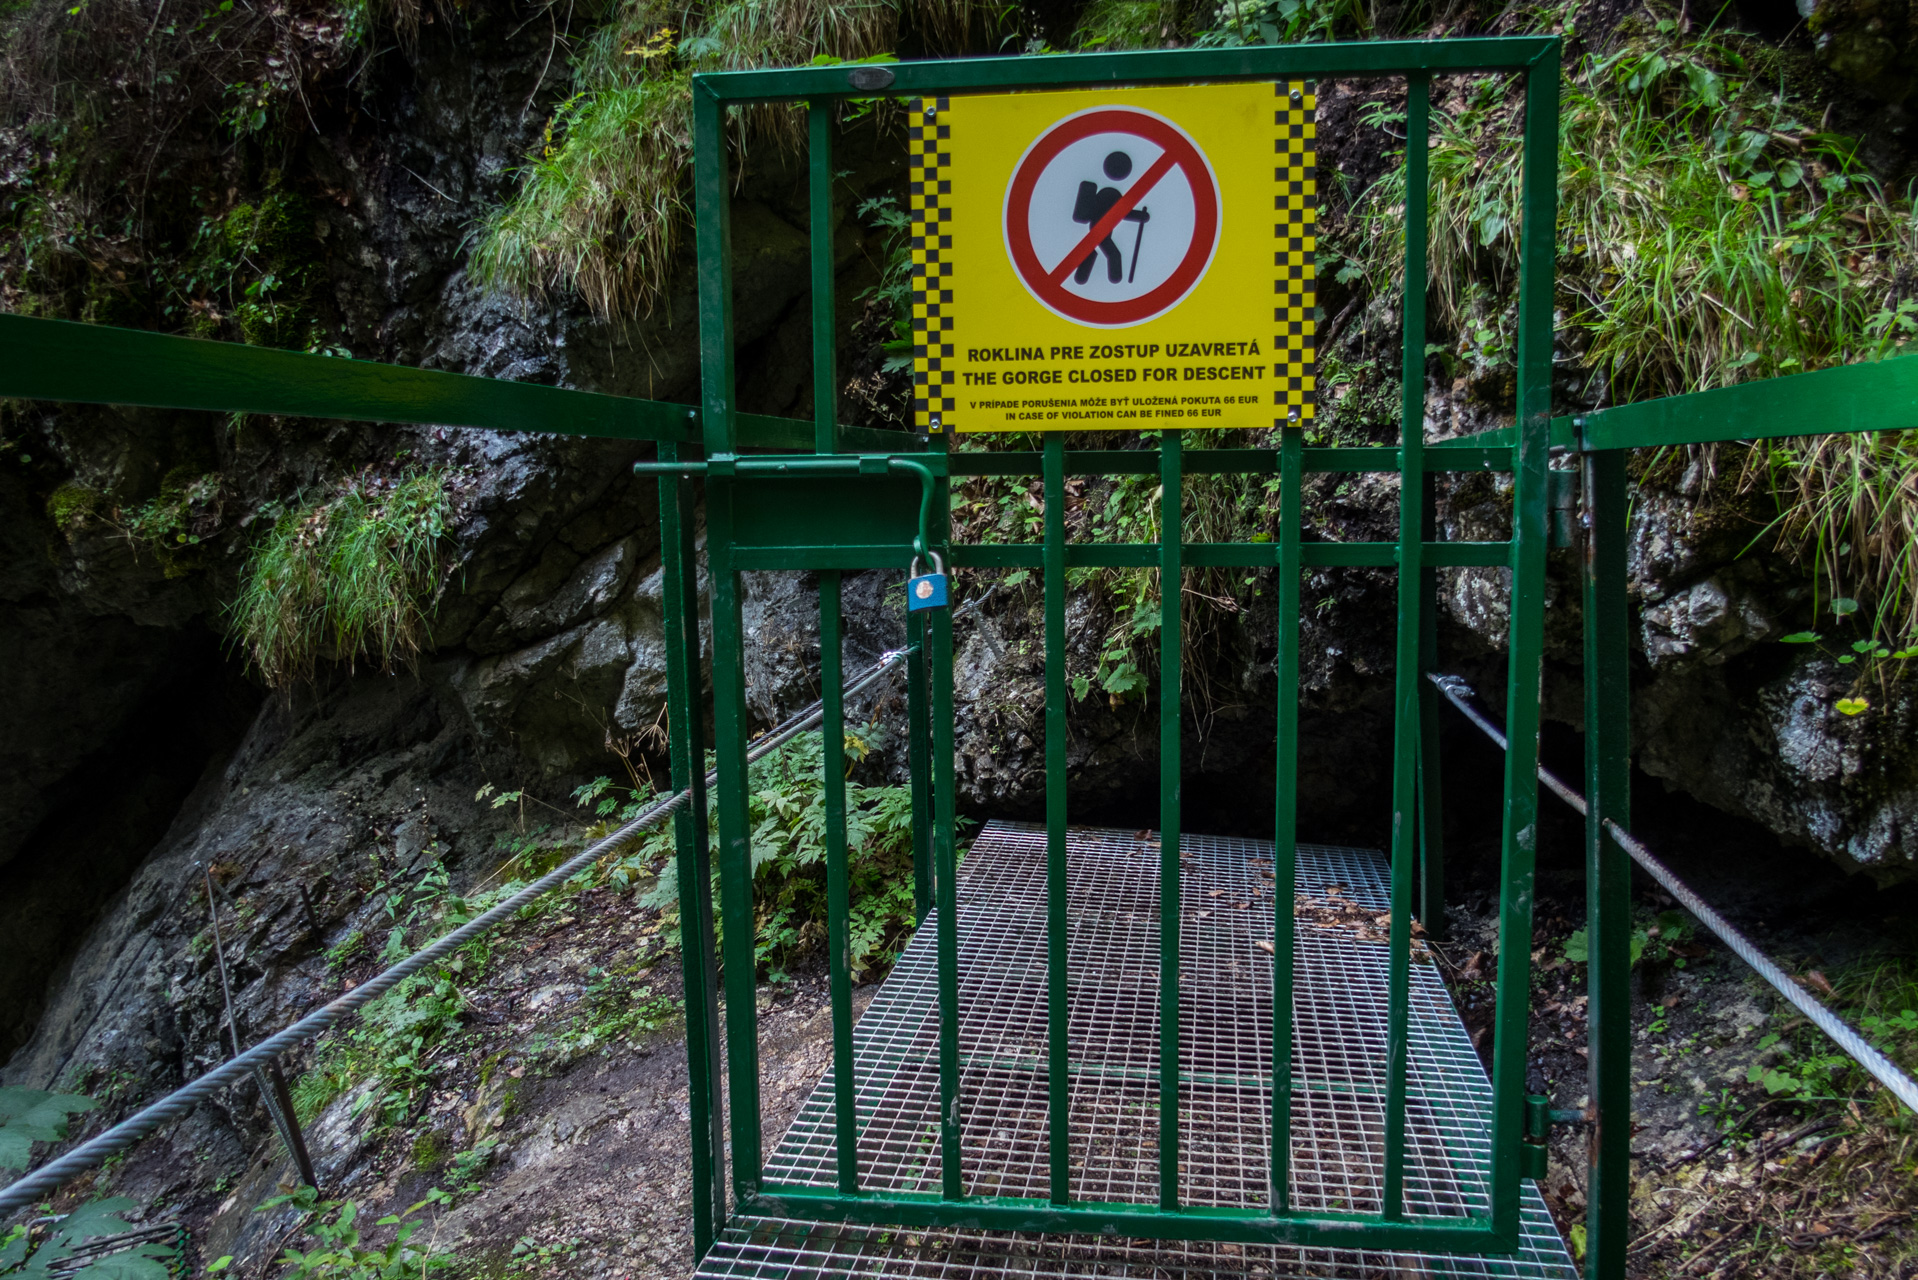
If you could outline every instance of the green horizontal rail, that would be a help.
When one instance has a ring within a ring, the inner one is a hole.
[[[107,326],[0,313],[0,397],[381,422],[471,427],[633,440],[696,442],[699,438],[698,410],[693,406]],[[814,430],[811,421],[739,414],[741,444],[753,448],[810,448]],[[906,433],[842,427],[848,447],[888,451],[917,449],[919,437]]]
[[[1553,422],[1555,440],[1561,423],[1580,438],[1583,449],[1596,450],[1918,428],[1918,357],[1904,357],[1872,363],[1855,364],[1690,394],[1617,406]]]
[[[1187,1205],[1174,1212],[1157,1212],[1124,1202],[1077,1202],[1067,1207],[1025,1197],[971,1197],[949,1200],[930,1194],[891,1191],[881,1194],[845,1195],[824,1187],[767,1184],[737,1207],[740,1215],[876,1223],[886,1225],[1039,1232],[1139,1238],[1220,1240],[1229,1242],[1413,1252],[1510,1253],[1518,1248],[1518,1236],[1497,1233],[1486,1218],[1381,1222],[1376,1216],[1330,1213],[1275,1217],[1261,1211]]]
[[[769,102],[887,94],[912,96],[1000,90],[1038,91],[1134,84],[1297,77],[1320,78],[1400,74],[1413,71],[1523,71],[1543,58],[1557,57],[1553,37],[1503,37],[1430,41],[1366,41],[1332,44],[1165,51],[937,60],[888,64],[891,81],[875,90],[868,67],[833,66],[706,73],[694,76],[695,89],[723,103]]]
[[[31,399],[484,428],[631,439],[696,441],[698,423],[691,407],[539,385],[97,325],[0,314],[0,395]]]
[[[1189,474],[1220,474],[1277,475],[1280,469],[1278,448],[1193,448],[1185,453],[1185,471]],[[1344,446],[1302,449],[1304,472],[1313,473],[1397,472],[1402,466],[1397,448]],[[1065,469],[1068,476],[1135,475],[1158,473],[1157,450],[1066,450]],[[1040,476],[1043,454],[1035,452],[970,452],[949,454],[950,471],[953,476]],[[1512,451],[1509,441],[1503,445],[1450,448],[1423,456],[1425,471],[1511,471]]]
[[[856,570],[907,567],[913,554],[910,542],[848,545],[736,546],[734,553],[739,568],[760,571]],[[1070,543],[1063,548],[1067,568],[1149,568],[1158,566],[1163,551],[1159,544],[1119,543]],[[1305,567],[1391,567],[1398,562],[1398,544],[1394,542],[1301,543],[1301,561]],[[1278,565],[1279,543],[1185,543],[1182,555],[1188,568],[1266,568]],[[955,544],[943,550],[950,566],[967,568],[1042,568],[1044,544]],[[1501,567],[1510,564],[1510,543],[1496,542],[1433,542],[1424,544],[1422,563],[1429,567]]]
[[[1443,456],[1480,450],[1489,452],[1509,451],[1515,443],[1515,428],[1501,427],[1433,443],[1426,445],[1426,471],[1467,469],[1433,461],[1433,453]],[[1579,446],[1572,418],[1558,418],[1550,423],[1548,445],[1550,449],[1574,449]],[[1495,467],[1489,469],[1511,469],[1507,467]]]

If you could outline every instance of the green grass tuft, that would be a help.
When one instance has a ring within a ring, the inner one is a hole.
[[[1122,51],[1160,48],[1175,40],[1180,33],[1180,14],[1175,0],[1091,0],[1082,11],[1073,43],[1080,50]]]
[[[249,557],[231,614],[232,632],[263,679],[278,687],[312,676],[320,660],[371,661],[388,671],[415,658],[428,639],[429,616],[443,572],[442,547],[452,513],[443,469],[429,468],[392,480],[361,479],[335,498],[285,512]]]
[[[541,299],[571,288],[601,315],[611,315],[649,304],[664,291],[685,229],[686,202],[680,176],[691,156],[690,78],[680,74],[575,95],[554,116],[541,152],[526,169],[519,195],[488,218],[472,260],[479,277],[523,295]],[[615,26],[594,43],[613,45],[626,29]]]
[[[1918,336],[1918,301],[1895,302],[1899,280],[1918,268],[1918,223],[1910,199],[1889,199],[1857,157],[1857,142],[1810,124],[1813,110],[1780,84],[1761,43],[1727,32],[1686,36],[1674,20],[1634,17],[1621,24],[1612,49],[1585,56],[1568,77],[1561,104],[1559,253],[1561,321],[1594,381],[1587,388],[1602,405],[1684,393],[1902,353]],[[1433,105],[1430,208],[1433,325],[1458,336],[1440,355],[1479,374],[1511,372],[1515,343],[1522,117],[1506,78],[1482,77],[1454,82]],[[1783,547],[1815,571],[1828,595],[1875,602],[1877,629],[1898,641],[1918,636],[1918,487],[1911,483],[1918,433],[1783,441],[1753,449],[1745,479],[1778,495]],[[1356,257],[1374,294],[1396,293],[1402,279],[1404,173],[1396,166],[1362,198]],[[1370,123],[1403,131],[1403,114],[1379,110]]]
[[[604,317],[654,305],[667,287],[687,226],[692,73],[886,58],[897,42],[902,18],[915,22],[935,46],[956,46],[982,5],[979,0],[726,0],[691,17],[656,0],[628,0],[608,23],[583,44],[572,68],[576,92],[554,112],[538,149],[522,172],[519,192],[483,222],[472,267],[481,280],[523,297],[542,300],[570,290]],[[747,109],[736,116],[741,144],[769,142],[791,153],[803,148],[806,125],[802,108],[779,105]]]

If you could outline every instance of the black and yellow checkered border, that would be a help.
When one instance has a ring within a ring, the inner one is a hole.
[[[1314,419],[1315,391],[1316,225],[1317,220],[1315,86],[1307,81],[1288,81],[1275,86],[1280,100],[1275,116],[1276,133],[1275,318],[1274,358],[1275,390],[1275,427]]]
[[[956,409],[953,330],[951,167],[952,154],[949,98],[910,101],[908,173],[913,290],[911,312],[914,348],[914,418],[921,428],[937,434],[954,430],[953,414]]]

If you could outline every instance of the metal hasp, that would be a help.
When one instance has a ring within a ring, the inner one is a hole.
[[[1525,1087],[1544,566],[1554,493],[1548,481],[1559,41],[1529,37],[894,63],[886,85],[843,66],[706,74],[693,79],[702,382],[700,463],[665,460],[644,470],[701,477],[708,529],[719,915],[686,914],[688,947],[720,946],[725,1033],[689,959],[688,1019],[708,1018],[699,1045],[723,1043],[734,1221],[784,1219],[1479,1254],[1517,1250],[1528,1132]],[[976,92],[1364,76],[1405,76],[1412,137],[1428,130],[1433,77],[1475,71],[1520,75],[1526,100],[1516,431],[1493,444],[1425,442],[1426,148],[1408,147],[1402,434],[1396,448],[1310,448],[1296,419],[1270,448],[1210,448],[1203,432],[1169,430],[1138,451],[1077,449],[1053,432],[1038,452],[966,451],[944,433],[877,455],[834,426],[832,145],[837,103],[876,92],[911,102]],[[953,569],[1034,569],[1043,584],[1046,797],[1044,835],[1034,843],[1045,990],[1023,1054],[990,1063],[961,1043],[962,958],[976,945],[959,928],[951,610],[932,607],[909,615],[908,732],[915,834],[915,891],[930,1004],[922,1064],[928,1106],[913,1129],[858,1084],[847,1000],[842,704],[828,698],[823,731],[834,1072],[817,1138],[829,1147],[830,1180],[798,1182],[765,1163],[758,1060],[744,628],[741,574],[754,570],[812,573],[819,589],[822,682],[841,669],[840,575],[864,569],[901,574],[935,553]],[[1197,906],[1183,899],[1181,575],[1209,566],[1275,570],[1278,678],[1273,876],[1288,886],[1297,872],[1299,601],[1302,575],[1318,566],[1380,566],[1399,572],[1391,811],[1379,825],[1388,835],[1380,1086],[1371,1099],[1382,1172],[1371,1208],[1297,1200],[1299,1143],[1315,1106],[1299,1089],[1301,946],[1287,893],[1270,896],[1270,1052],[1245,1068],[1264,1081],[1257,1120],[1267,1173],[1242,1205],[1200,1196],[1203,1128],[1194,1128],[1194,1045],[1208,1034],[1179,975]],[[1160,575],[1158,832],[1155,838],[1156,983],[1139,1097],[1156,1134],[1151,1191],[1129,1199],[1088,1185],[1073,1109],[1081,1075],[1070,1024],[1076,903],[1068,879],[1067,581],[1078,567],[1150,568]],[[1410,1065],[1413,991],[1432,981],[1413,941],[1414,904],[1442,928],[1443,862],[1436,731],[1425,673],[1435,660],[1435,570],[1464,565],[1508,567],[1512,580],[1502,874],[1497,1027],[1479,1167],[1485,1194],[1437,1209],[1407,1186],[1408,1124],[1428,1106],[1429,1082]],[[811,453],[747,455],[736,400],[727,113],[770,103],[804,103],[810,143],[815,419]],[[1299,513],[1311,472],[1395,472],[1402,511],[1396,540],[1374,543],[1307,542]],[[979,1144],[994,1141],[976,1114],[986,1074],[1018,1070],[1031,1090],[1039,1185],[1016,1194],[970,1181]],[[1162,501],[1159,540],[1134,544],[1070,542],[1064,519],[1069,476],[1154,475]],[[1281,530],[1275,542],[1189,542],[1181,505],[1188,476],[1277,476]],[[950,485],[981,475],[1035,477],[1044,495],[1043,538],[1033,543],[952,544]],[[1515,478],[1514,532],[1508,542],[1437,541],[1431,497],[1435,472],[1505,470]],[[713,1114],[722,1092],[709,1058],[697,1058],[693,1137],[702,1183],[701,1255],[725,1197]],[[901,1139],[914,1144],[911,1190],[890,1176]],[[686,669],[673,706],[696,705]],[[670,631],[689,605],[668,601]]]

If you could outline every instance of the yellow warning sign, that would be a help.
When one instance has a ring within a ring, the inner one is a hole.
[[[963,96],[911,103],[910,143],[916,422],[929,432],[1265,427],[1313,417],[1316,196],[1315,100],[1309,84],[1267,83]]]

